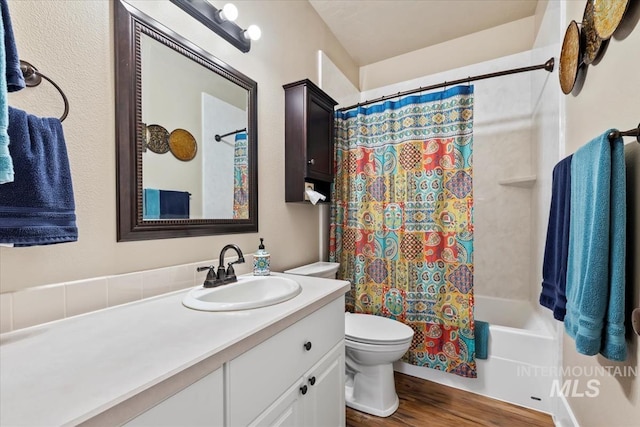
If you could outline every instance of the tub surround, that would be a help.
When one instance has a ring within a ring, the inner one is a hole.
[[[342,297],[349,288],[348,282],[289,275],[283,275],[298,281],[304,289],[300,295],[284,303],[259,309],[224,313],[202,312],[186,308],[181,303],[186,291],[180,291],[0,335],[0,371],[2,375],[0,395],[0,425],[74,425],[85,422],[89,424],[115,424],[127,421],[221,367],[226,363],[329,303]]]

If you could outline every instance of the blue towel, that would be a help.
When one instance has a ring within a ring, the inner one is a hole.
[[[181,191],[160,190],[160,219],[189,219],[189,211],[190,193]]]
[[[553,169],[552,192],[550,211],[543,264],[543,277],[541,294],[539,300],[541,305],[552,310],[555,320],[564,320],[566,309],[566,282],[569,236],[571,184],[571,155],[558,163]]]
[[[610,144],[607,131],[575,152],[571,167],[571,215],[567,272],[567,312],[565,318],[565,328],[568,334],[575,339],[577,352],[593,356],[599,352],[608,359],[619,361],[625,360],[627,350],[624,336],[625,290],[624,274],[625,262],[626,211],[624,147],[621,137]]]
[[[157,189],[144,188],[143,207],[143,219],[151,220],[152,219],[160,219],[160,191]]]
[[[2,22],[4,30],[4,39],[3,44],[5,52],[6,69],[5,67],[7,90],[11,92],[19,91],[25,87],[25,81],[20,66],[19,57],[11,22],[8,4],[7,0],[0,0],[0,5],[2,17]]]
[[[9,149],[9,137],[7,133],[8,121],[8,115],[7,92],[12,92],[17,91],[25,87],[25,81],[21,70],[11,22],[7,0],[0,0],[0,82],[0,184],[13,182],[14,178],[14,168],[12,159]]]
[[[489,326],[487,322],[475,320],[475,343],[476,359],[487,359],[488,357]]]
[[[9,150],[9,137],[7,132],[8,124],[8,110],[7,87],[7,83],[5,78],[0,77],[0,185],[14,181],[14,171],[12,159]],[[5,76],[6,64],[6,58],[4,42],[5,34],[4,27],[0,21],[0,76]],[[2,0],[1,6],[4,13],[5,0]],[[0,20],[2,19],[2,14],[0,14]]]
[[[10,140],[7,132],[8,122],[8,115],[7,92],[17,91],[25,87],[25,82],[20,67],[18,54],[13,33],[7,0],[0,0],[0,82],[0,184],[13,182],[14,178],[14,167],[12,158],[8,147]]]
[[[14,159],[15,175],[15,182],[0,185],[0,242],[20,246],[40,245],[76,241],[78,236],[76,224],[75,207],[70,170],[61,122],[56,118],[41,118],[28,114],[24,111],[9,107],[9,125],[8,132],[12,142],[12,155]]]

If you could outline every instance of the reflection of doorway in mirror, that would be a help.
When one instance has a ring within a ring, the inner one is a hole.
[[[215,140],[215,134],[224,134],[247,127],[247,115],[245,111],[204,92],[202,92],[202,128],[203,142],[202,146],[203,158],[203,189],[204,203],[203,208],[205,217],[225,219],[237,218],[234,214],[234,190],[237,190],[237,183],[233,181],[239,165],[236,159],[236,138],[240,144],[242,135],[235,134],[225,137],[220,141]]]

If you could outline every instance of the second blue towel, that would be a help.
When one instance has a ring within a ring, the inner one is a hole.
[[[553,311],[554,318],[561,321],[565,319],[566,307],[566,282],[569,236],[571,185],[571,169],[572,155],[560,161],[553,169],[552,194],[543,263],[543,275],[542,288],[539,300],[541,305]]]
[[[594,355],[599,353],[612,360],[622,361],[626,359],[626,344],[624,335],[625,291],[626,201],[624,146],[621,137],[612,142],[608,140],[609,130],[576,151],[573,156],[571,171],[572,178],[571,191],[571,215],[567,269],[567,310],[565,318],[565,331],[575,339],[577,352],[587,355]]]

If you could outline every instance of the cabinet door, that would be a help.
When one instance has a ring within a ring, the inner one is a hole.
[[[291,387],[256,419],[248,425],[254,427],[299,427],[303,426],[303,419],[301,398],[303,397],[301,389],[303,383],[301,379]]]
[[[325,181],[331,182],[333,178],[332,170],[333,158],[333,109],[328,109],[326,105],[319,103],[310,93],[308,102],[307,155],[307,177]]]
[[[172,396],[125,424],[127,426],[151,426],[155,427],[170,426],[223,426],[223,409],[224,399],[222,367]]]
[[[340,297],[292,325],[229,362],[229,424],[234,427],[247,425],[273,403],[278,396],[299,380],[329,352],[338,343],[344,341],[344,298]],[[308,349],[304,346],[309,343]]]
[[[304,427],[316,426],[321,427],[333,426],[331,427],[345,426],[345,389],[344,380],[345,372],[344,349],[344,341],[342,341],[329,352],[317,365],[310,369],[305,378],[305,382],[308,387],[308,393],[303,397],[304,413]]]

